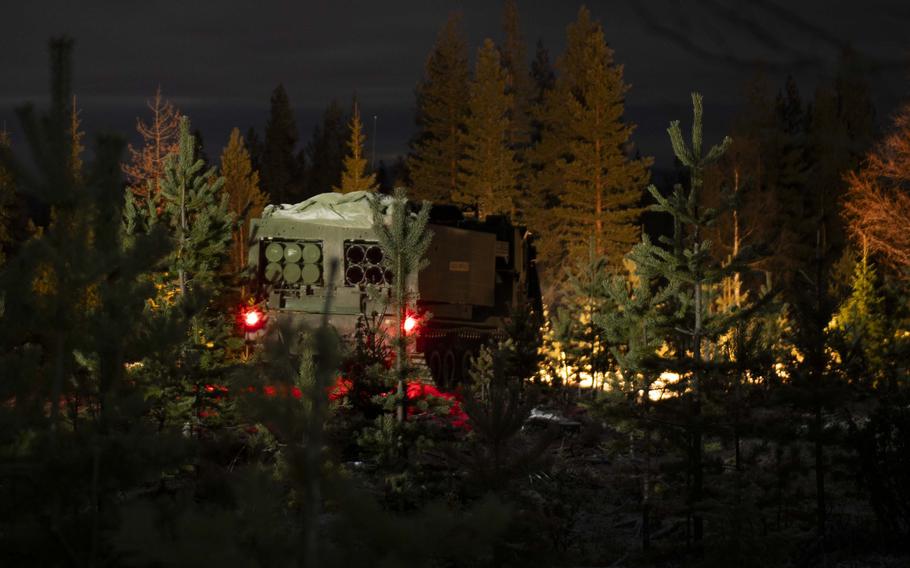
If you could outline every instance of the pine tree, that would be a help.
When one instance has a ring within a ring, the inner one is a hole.
[[[247,245],[249,237],[249,223],[251,219],[260,216],[264,207],[267,203],[267,196],[259,189],[259,173],[253,170],[249,154],[238,129],[233,128],[228,143],[221,155],[221,174],[225,180],[223,190],[228,195],[230,211],[237,222],[233,235],[233,241],[230,265],[232,273],[240,273],[247,265]]]
[[[287,93],[281,83],[274,90],[271,96],[270,111],[265,130],[265,138],[261,154],[261,167],[259,171],[263,191],[268,195],[271,202],[279,204],[293,202],[301,197],[294,150],[298,140],[297,127]]]
[[[506,0],[503,9],[503,29],[505,37],[500,49],[502,64],[508,75],[508,92],[512,97],[509,112],[509,147],[514,151],[519,168],[517,179],[518,190],[522,202],[527,194],[531,178],[531,167],[526,155],[533,137],[532,118],[532,109],[535,88],[528,65],[525,42],[522,36],[517,4],[514,0]],[[517,219],[524,210],[523,204],[519,204],[512,216]]]
[[[575,373],[575,380],[580,383],[585,380],[584,374],[590,382],[591,393],[594,397],[598,388],[603,389],[605,385],[607,372],[612,365],[610,346],[603,332],[597,324],[597,319],[613,309],[612,300],[607,294],[606,285],[608,274],[606,258],[595,253],[594,244],[590,241],[586,256],[576,261],[568,273],[568,291],[556,315],[556,327],[560,340],[562,355]]]
[[[507,214],[515,219],[519,204],[519,164],[515,158],[515,153],[510,144],[510,111],[513,106],[514,95],[506,93],[508,78],[507,71],[501,66],[499,53],[492,41],[487,39],[478,51],[475,77],[470,86],[469,111],[464,123],[462,138],[464,142],[464,155],[459,164],[461,172],[459,187],[452,195],[453,201],[474,207],[481,218],[489,214]]]
[[[440,33],[435,46],[426,63],[424,78],[417,89],[417,123],[419,131],[411,145],[412,151],[408,162],[415,196],[424,199],[447,202],[458,189],[458,165],[464,151],[461,133],[468,108],[468,93],[469,75],[466,43],[461,30],[460,16],[452,15]]]
[[[626,257],[633,270],[629,276],[615,275],[604,283],[604,292],[613,308],[594,315],[594,323],[603,330],[619,372],[608,389],[608,394],[619,397],[616,403],[619,418],[632,421],[628,452],[639,459],[633,467],[640,480],[641,501],[640,505],[642,549],[647,551],[651,545],[652,510],[656,496],[659,429],[655,427],[659,421],[655,416],[657,410],[651,396],[660,386],[663,367],[658,353],[665,343],[664,332],[668,326],[668,311],[666,307],[675,292],[672,287],[657,288],[659,273],[646,261],[650,243],[646,237],[643,243],[634,247]]]
[[[424,202],[415,216],[410,214],[406,191],[398,187],[384,213],[382,209],[381,201],[377,198],[372,201],[373,209],[373,227],[379,242],[385,252],[383,262],[393,273],[393,289],[392,307],[395,311],[396,330],[395,334],[397,393],[398,404],[397,415],[398,422],[403,422],[405,418],[405,383],[407,375],[407,349],[409,338],[405,333],[403,324],[408,310],[412,309],[416,299],[410,287],[413,278],[419,271],[427,266],[428,262],[424,257],[432,239],[432,232],[428,231],[426,226],[429,220],[430,206],[429,202]]]
[[[204,163],[195,155],[195,142],[190,132],[188,119],[184,116],[181,120],[178,152],[166,160],[161,190],[164,205],[162,215],[164,221],[170,228],[175,244],[174,253],[169,261],[169,273],[176,274],[181,295],[186,296],[190,288],[209,289],[215,284],[219,270],[228,253],[233,219],[228,203],[229,196],[222,192],[225,178],[216,176],[215,167],[203,171]]]
[[[120,167],[124,146],[120,140],[104,136],[96,144],[78,187],[72,176],[70,61],[72,41],[59,39],[51,42],[52,80],[51,112],[39,117],[29,106],[18,111],[31,156],[27,163],[3,152],[2,165],[17,173],[37,164],[34,174],[21,177],[20,191],[55,213],[60,220],[23,244],[0,272],[0,296],[18,298],[0,311],[0,358],[4,371],[0,397],[16,403],[2,405],[0,420],[8,426],[0,436],[3,508],[0,514],[0,546],[5,565],[107,564],[115,561],[108,534],[118,528],[121,497],[143,491],[149,479],[157,479],[164,470],[175,471],[183,465],[180,437],[169,432],[153,433],[144,421],[144,393],[136,384],[126,364],[169,346],[170,329],[145,310],[145,301],[153,291],[143,276],[166,254],[166,243],[159,234],[134,239],[130,247],[121,240],[120,219],[124,195]],[[56,536],[48,541],[46,529],[51,526]]]
[[[156,198],[160,192],[165,161],[167,157],[177,151],[178,144],[180,113],[170,102],[163,98],[160,85],[153,99],[146,102],[152,114],[150,123],[146,123],[137,117],[137,129],[143,141],[142,147],[138,150],[129,145],[130,163],[122,165],[129,187],[135,196],[144,198],[151,195]]]
[[[678,121],[672,122],[668,130],[675,155],[690,172],[689,190],[677,185],[672,196],[665,198],[653,184],[648,189],[657,204],[651,207],[674,218],[674,237],[665,241],[670,250],[657,247],[646,240],[635,248],[631,256],[637,272],[655,275],[667,280],[660,295],[674,298],[673,316],[663,330],[668,337],[679,334],[672,366],[681,375],[677,389],[687,408],[686,425],[690,439],[688,445],[688,466],[692,481],[688,497],[694,541],[700,542],[703,536],[703,516],[697,510],[703,497],[703,439],[702,408],[706,377],[707,344],[725,332],[736,321],[724,315],[709,314],[708,290],[722,281],[731,271],[731,266],[721,267],[711,260],[708,243],[704,239],[704,230],[717,218],[717,211],[704,208],[701,202],[704,168],[721,157],[731,144],[730,138],[704,152],[702,144],[702,96],[694,92],[692,96],[694,110],[691,147],[686,145]]]
[[[532,79],[532,85],[529,112],[531,119],[530,143],[535,144],[540,143],[542,125],[541,120],[544,110],[543,106],[548,92],[555,87],[555,74],[549,59],[549,52],[545,47],[542,40],[537,41],[535,55],[530,67],[530,75]]]
[[[217,304],[225,284],[225,265],[229,258],[234,220],[229,207],[229,196],[222,191],[224,178],[216,176],[215,168],[207,168],[195,154],[195,142],[190,132],[189,120],[185,116],[181,120],[178,152],[167,158],[161,188],[161,207],[154,207],[150,202],[128,203],[126,219],[127,232],[137,236],[163,231],[174,247],[150,278],[157,290],[155,297],[149,300],[149,309],[163,317],[186,323],[188,331],[165,357],[144,362],[137,376],[150,390],[147,396],[160,429],[178,423],[193,429],[199,426],[204,405],[208,404],[203,389],[205,384],[211,384],[228,363],[227,356],[231,346],[232,319],[223,306]]]
[[[346,120],[343,109],[337,101],[333,100],[325,110],[321,122],[314,128],[312,136],[306,147],[305,155],[308,166],[306,174],[306,197],[332,191],[332,188],[341,184],[348,137],[346,133]]]
[[[355,191],[377,191],[378,187],[375,173],[366,174],[366,165],[367,161],[363,156],[363,146],[365,142],[365,137],[362,132],[362,125],[358,105],[355,100],[353,107],[353,114],[349,124],[350,132],[350,137],[348,141],[348,154],[344,159],[340,186],[333,187],[333,192],[348,193]]]
[[[559,233],[558,222],[548,211],[559,204],[557,193],[562,181],[556,168],[549,166],[558,159],[560,151],[559,142],[550,134],[543,140],[545,125],[550,123],[547,102],[555,85],[555,74],[549,60],[549,55],[541,40],[538,40],[534,59],[531,65],[531,75],[533,79],[533,95],[531,107],[531,145],[524,154],[528,175],[525,199],[525,218],[529,226],[539,235],[553,235]],[[551,275],[551,271],[547,263],[561,254],[561,244],[557,239],[545,238],[536,241],[542,283],[545,290],[553,290]]]
[[[637,239],[638,204],[648,177],[649,159],[636,159],[629,156],[630,139],[634,126],[623,120],[624,93],[629,89],[622,80],[622,67],[614,63],[612,50],[607,46],[600,23],[593,22],[587,8],[581,7],[577,21],[569,26],[566,52],[560,60],[561,73],[554,89],[547,98],[545,124],[537,160],[543,165],[544,175],[558,200],[558,205],[541,214],[552,216],[556,224],[542,235],[542,240],[549,241],[543,249],[547,256],[544,260],[547,267],[556,268],[561,255],[582,257],[589,241],[593,238],[596,251],[608,257],[612,266],[617,268],[621,257]],[[538,198],[534,201],[537,207],[545,206]]]

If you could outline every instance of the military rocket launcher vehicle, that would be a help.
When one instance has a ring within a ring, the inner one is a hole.
[[[390,202],[390,197],[364,192],[344,194],[330,193],[318,195],[298,204],[266,207],[261,218],[251,221],[249,260],[254,275],[257,294],[264,300],[269,320],[283,329],[318,325],[327,314],[328,322],[343,335],[352,334],[361,315],[385,314],[390,322],[389,299],[393,274],[384,264],[384,252],[373,231],[372,199],[379,199],[384,210]],[[409,290],[418,294],[417,313],[432,315],[421,320],[416,347],[439,386],[451,386],[466,376],[471,356],[490,338],[501,334],[514,309],[540,310],[540,288],[535,265],[535,252],[530,233],[524,227],[512,225],[505,217],[489,216],[483,220],[467,217],[456,206],[434,205],[431,210],[428,228],[434,234],[426,257],[430,264],[407,282]],[[332,297],[328,313],[323,315],[329,290]],[[328,268],[335,261],[337,269],[331,280]]]

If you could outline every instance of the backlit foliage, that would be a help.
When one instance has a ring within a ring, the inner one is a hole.
[[[154,98],[146,102],[151,115],[149,123],[137,118],[136,130],[142,138],[142,146],[138,149],[130,145],[129,150],[130,160],[122,166],[131,190],[137,197],[145,198],[153,197],[157,203],[164,174],[165,161],[169,155],[177,152],[179,145],[180,111],[163,97],[160,85],[156,91]]]
[[[844,206],[844,211],[850,231],[857,240],[867,243],[870,251],[881,256],[889,264],[905,269],[910,267],[910,233],[907,229],[910,224],[910,148],[910,106],[905,106],[895,117],[891,131],[867,156],[863,166],[856,172],[847,172],[849,187]]]

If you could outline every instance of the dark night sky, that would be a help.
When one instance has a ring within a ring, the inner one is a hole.
[[[77,39],[75,88],[88,134],[102,130],[122,132],[133,138],[135,119],[158,84],[203,133],[209,156],[218,156],[232,126],[263,128],[270,91],[283,81],[295,107],[303,141],[323,109],[333,97],[347,103],[356,90],[365,116],[378,115],[377,155],[387,160],[405,152],[413,127],[413,90],[422,73],[423,64],[449,11],[462,11],[472,53],[484,37],[500,38],[501,3],[497,0],[450,2],[429,0],[312,2],[231,0],[182,2],[142,0],[96,1],[0,0],[0,116],[17,138],[13,109],[24,101],[46,101],[48,37],[64,33]],[[840,46],[848,42],[882,68],[871,77],[879,117],[886,117],[907,93],[910,68],[889,63],[910,56],[910,4],[896,0],[839,1],[835,0],[702,0],[698,2],[598,0],[587,4],[600,21],[632,88],[627,97],[627,116],[639,125],[635,138],[644,153],[655,155],[664,166],[670,156],[664,128],[672,118],[689,118],[688,93],[696,88],[705,94],[708,136],[719,137],[733,114],[743,82],[754,73],[751,61],[770,61],[768,75],[776,89],[790,70],[797,76],[805,97],[831,72]],[[530,58],[535,41],[541,37],[555,59],[563,49],[566,24],[574,19],[579,3],[566,1],[518,1]]]

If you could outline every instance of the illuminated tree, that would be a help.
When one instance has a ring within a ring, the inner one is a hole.
[[[333,187],[334,192],[347,193],[355,191],[377,191],[376,173],[366,174],[366,165],[367,161],[363,156],[363,147],[365,140],[363,133],[358,104],[355,100],[353,107],[353,114],[349,124],[350,132],[350,137],[348,141],[348,154],[344,159],[340,186]]]
[[[612,50],[607,46],[601,25],[592,20],[588,9],[581,7],[576,22],[569,25],[566,51],[559,63],[560,72],[553,90],[546,96],[542,137],[535,160],[541,165],[538,194],[551,191],[556,200],[552,207],[538,195],[532,201],[540,210],[537,215],[552,218],[553,226],[540,227],[544,262],[549,267],[557,268],[563,255],[582,257],[592,238],[597,253],[608,257],[611,267],[618,267],[621,258],[638,238],[639,201],[648,179],[649,159],[631,158],[630,139],[635,126],[624,120],[624,96],[628,88],[622,77],[622,67],[614,62]]]
[[[160,85],[153,99],[146,102],[151,114],[151,120],[148,124],[137,117],[137,130],[143,141],[142,147],[137,149],[130,145],[129,149],[130,161],[122,166],[126,175],[128,185],[133,194],[143,198],[151,196],[157,199],[160,192],[166,158],[177,151],[179,143],[179,133],[180,113],[170,102],[163,98]]]
[[[223,191],[227,194],[230,210],[237,223],[232,235],[233,242],[230,263],[232,273],[239,273],[247,266],[247,244],[249,237],[249,220],[259,216],[267,202],[267,196],[259,189],[259,175],[252,167],[250,157],[239,130],[235,128],[231,132],[229,140],[221,155],[221,174],[224,179]]]
[[[733,141],[727,153],[705,171],[703,204],[708,208],[730,208],[730,214],[720,216],[715,224],[707,228],[706,236],[714,244],[712,251],[717,261],[728,262],[738,255],[745,246],[765,245],[770,246],[778,229],[775,225],[780,215],[774,192],[767,182],[770,157],[771,139],[775,124],[774,105],[763,77],[759,74],[746,84],[744,95],[746,99],[743,110],[733,121],[732,131]],[[741,307],[751,291],[765,282],[746,281],[738,270],[722,283],[720,292],[716,300],[716,308],[721,311]],[[768,270],[767,259],[758,259],[756,267]]]
[[[532,86],[529,112],[531,116],[531,143],[539,143],[541,126],[540,119],[546,93],[553,89],[555,82],[555,74],[550,62],[549,53],[542,41],[538,40],[536,46],[535,55],[530,67],[530,76],[532,80]]]
[[[503,24],[504,40],[500,48],[502,64],[508,75],[507,91],[512,97],[509,112],[509,146],[515,153],[516,160],[519,165],[517,180],[518,191],[522,202],[527,193],[531,179],[531,165],[526,155],[533,137],[532,110],[535,87],[528,64],[526,44],[522,35],[517,3],[513,0],[506,0],[503,9]],[[523,219],[524,205],[518,204],[517,210],[512,216]]]
[[[414,193],[419,198],[445,202],[458,190],[458,165],[464,152],[464,144],[461,135],[464,120],[468,110],[468,95],[469,75],[466,42],[462,34],[459,15],[452,15],[438,37],[437,42],[426,63],[424,78],[417,88],[417,123],[419,132],[413,141],[409,164]]]
[[[509,145],[519,151],[529,143],[531,131],[530,116],[530,106],[532,101],[534,88],[526,59],[527,55],[524,40],[522,36],[517,4],[514,0],[505,0],[503,10],[503,29],[505,37],[500,49],[501,61],[508,78],[508,91],[511,96],[511,103],[509,111]]]
[[[514,97],[506,92],[508,77],[506,70],[501,66],[499,53],[492,41],[487,39],[478,51],[475,76],[470,86],[469,111],[464,123],[464,155],[459,164],[461,171],[459,187],[452,195],[453,201],[476,208],[481,218],[489,214],[508,214],[515,218],[519,200],[518,185],[519,165],[515,158],[515,152],[510,146],[510,113]]]
[[[864,248],[860,261],[856,263],[851,286],[851,293],[838,309],[832,321],[833,327],[845,333],[849,343],[860,345],[871,370],[882,368],[882,354],[885,348],[888,326],[884,310],[884,299],[878,289],[878,280],[875,268],[869,261],[868,250]]]
[[[906,230],[910,222],[910,195],[907,190],[910,186],[910,105],[905,105],[895,117],[892,130],[867,156],[861,168],[847,173],[848,188],[844,204],[844,213],[850,233],[858,240],[866,242],[871,252],[880,256],[885,262],[902,270],[910,269],[910,231]]]
[[[161,188],[161,196],[164,202],[162,220],[169,226],[175,245],[175,250],[169,261],[169,273],[177,275],[180,293],[185,297],[191,286],[198,289],[205,289],[211,287],[227,254],[231,238],[233,219],[228,203],[228,196],[223,193],[224,178],[217,176],[214,168],[203,171],[204,162],[196,156],[195,143],[189,129],[189,119],[181,117],[178,151],[166,160]]]

